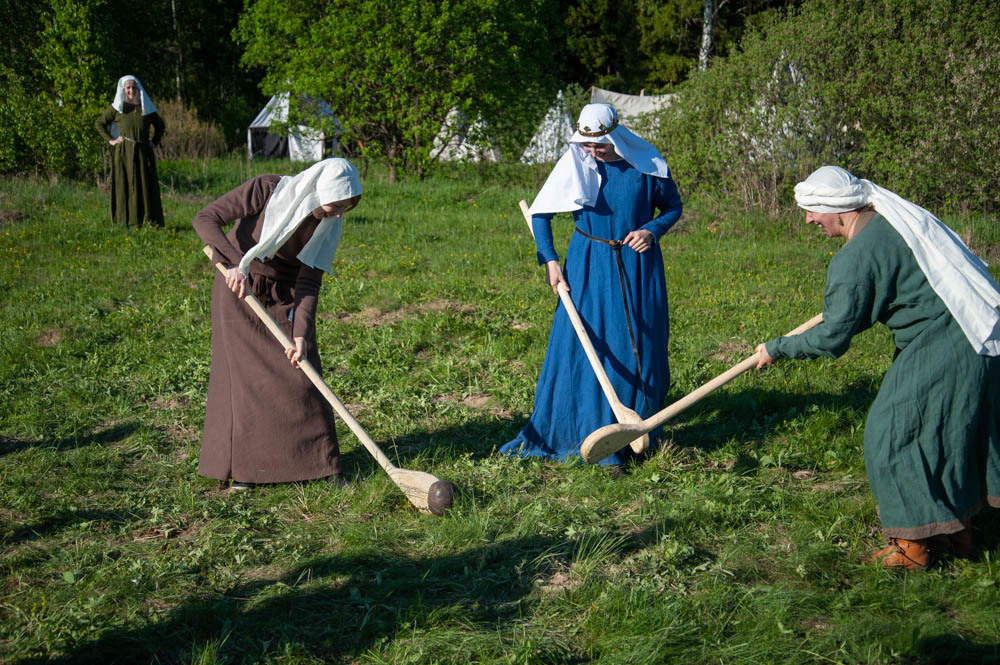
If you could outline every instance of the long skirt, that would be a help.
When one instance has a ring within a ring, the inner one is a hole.
[[[920,539],[960,531],[976,511],[987,504],[1000,508],[1000,359],[976,355],[952,317],[945,315],[933,322],[897,356],[886,375],[866,420],[864,454],[869,483],[878,505],[884,534],[889,537]]]
[[[212,312],[212,358],[199,470],[200,475],[223,480],[252,483],[267,483],[309,480],[324,477],[340,472],[340,459],[332,409],[302,371],[293,367],[281,347],[249,307],[229,290],[221,274],[216,274],[213,289]],[[289,315],[294,304],[293,283],[274,281],[267,309],[290,336],[291,330]],[[318,352],[313,344],[307,357],[317,370],[322,372]]]

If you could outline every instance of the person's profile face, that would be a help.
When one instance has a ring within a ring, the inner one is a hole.
[[[131,79],[126,81],[123,86],[126,99],[129,103],[137,103],[139,96],[139,90],[137,82]]]
[[[582,148],[586,152],[599,161],[614,161],[620,159],[614,148],[613,144],[609,143],[602,143],[586,142],[581,144]]]
[[[822,213],[811,211],[806,211],[805,216],[806,220],[806,224],[814,224],[822,228],[822,229],[828,237],[838,237],[843,235],[843,227],[840,221],[840,215],[836,213]]]
[[[360,196],[356,196],[348,199],[322,205],[313,211],[313,215],[318,219],[322,219],[328,217],[339,217],[356,206],[360,200]]]

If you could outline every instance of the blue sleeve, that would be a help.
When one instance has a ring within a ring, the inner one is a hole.
[[[657,241],[676,223],[682,213],[682,202],[676,186],[672,178],[654,178],[653,189],[653,204],[661,214],[645,224],[641,228],[650,232]]]
[[[549,261],[553,260],[558,261],[558,256],[555,250],[554,245],[551,223],[554,214],[541,214],[533,215],[531,219],[531,225],[536,244],[538,264],[543,265]]]

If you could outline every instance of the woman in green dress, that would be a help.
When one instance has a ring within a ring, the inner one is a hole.
[[[112,169],[111,188],[111,218],[114,223],[140,226],[146,222],[162,227],[164,220],[157,177],[154,149],[160,142],[166,128],[153,103],[137,78],[128,74],[119,80],[113,102],[98,118],[95,124],[97,131],[112,147],[111,165]],[[113,137],[112,124],[116,125],[118,135]]]
[[[858,179],[840,167],[824,166],[795,187],[796,203],[806,210],[806,223],[819,225],[829,237],[844,237],[848,242],[830,261],[823,306],[823,323],[798,336],[776,338],[758,346],[758,369],[781,358],[839,357],[847,351],[852,337],[880,322],[891,328],[897,350],[868,415],[863,438],[866,470],[888,545],[867,558],[887,567],[925,568],[934,549],[964,557],[973,553],[970,517],[984,506],[1000,507],[1000,332],[1000,289],[985,266],[951,230],[926,210],[866,180]]]

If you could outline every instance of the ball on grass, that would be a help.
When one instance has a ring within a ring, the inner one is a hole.
[[[457,488],[452,482],[438,480],[431,485],[428,492],[428,508],[431,513],[437,516],[443,516],[446,511],[452,506]]]

